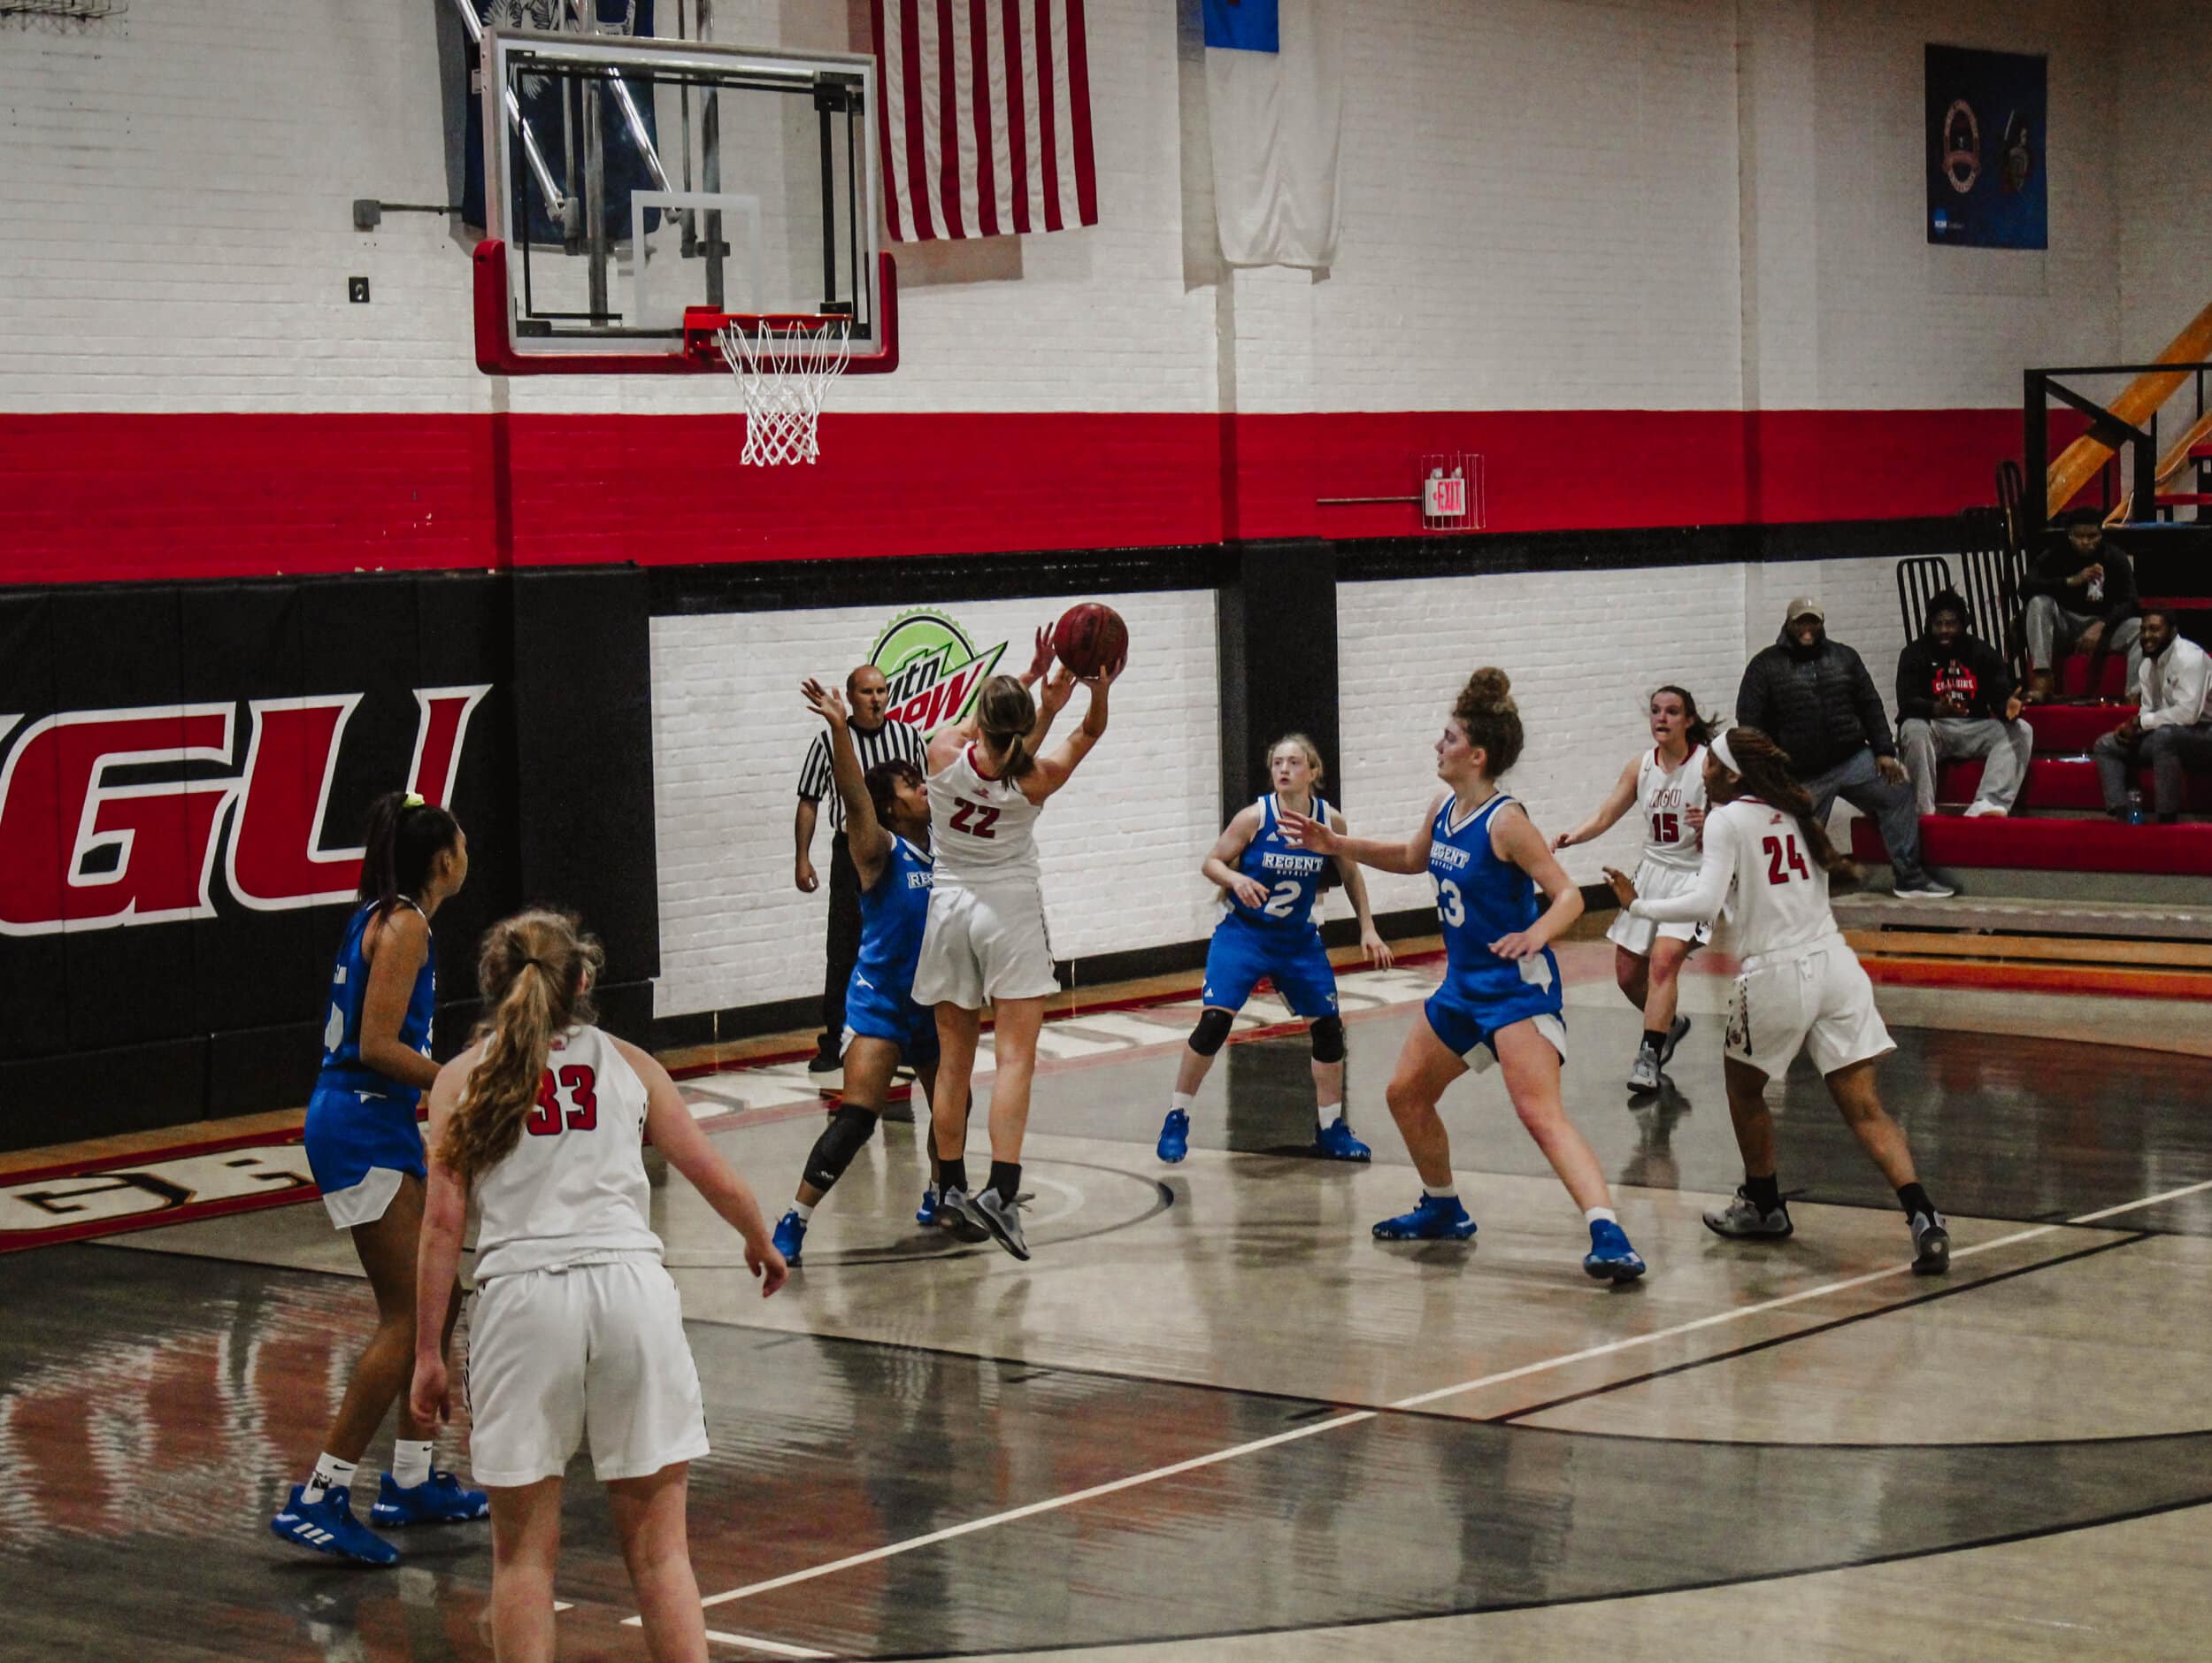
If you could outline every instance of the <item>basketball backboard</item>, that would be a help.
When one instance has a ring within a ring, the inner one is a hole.
[[[480,74],[486,237],[476,251],[475,322],[479,367],[490,373],[727,373],[716,331],[732,318],[832,318],[848,373],[887,371],[896,366],[895,272],[879,245],[874,61],[863,55],[791,52],[598,32],[555,33],[492,28],[481,34]]]

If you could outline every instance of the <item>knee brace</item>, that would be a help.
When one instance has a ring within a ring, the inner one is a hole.
[[[1201,1056],[1212,1057],[1221,1049],[1232,1029],[1233,1019],[1230,1012],[1217,1008],[1204,1010],[1188,1041],[1190,1049]]]
[[[855,1105],[841,1105],[810,1152],[803,1172],[805,1182],[824,1192],[832,1188],[874,1134],[878,1118],[875,1113]]]
[[[1346,1039],[1344,1025],[1340,1016],[1333,1014],[1315,1020],[1310,1025],[1310,1036],[1313,1060],[1317,1063],[1331,1064],[1342,1062],[1346,1055]]]

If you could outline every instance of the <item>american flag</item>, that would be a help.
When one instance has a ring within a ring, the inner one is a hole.
[[[872,0],[874,45],[882,84],[879,130],[890,236],[906,242],[1058,230],[1098,222],[1083,0]]]

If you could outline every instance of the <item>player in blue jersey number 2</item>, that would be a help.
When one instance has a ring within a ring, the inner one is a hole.
[[[1435,746],[1438,777],[1451,789],[1436,799],[1412,835],[1402,843],[1346,837],[1316,819],[1283,815],[1286,834],[1298,845],[1402,874],[1430,872],[1448,959],[1445,979],[1408,1034],[1386,1098],[1424,1185],[1414,1210],[1374,1225],[1378,1239],[1466,1239],[1477,1228],[1456,1195],[1448,1134],[1436,1109],[1443,1090],[1469,1068],[1468,1055],[1485,1048],[1500,1066],[1516,1113],[1585,1215],[1592,1243],[1583,1266],[1593,1278],[1622,1282],[1641,1275],[1646,1267],[1620,1228],[1598,1159],[1564,1111],[1559,1082],[1565,1040],[1561,980],[1549,944],[1580,916],[1580,895],[1523,808],[1495,782],[1517,759],[1525,744],[1522,724],[1504,672],[1484,667],[1470,677]]]
[[[1224,891],[1225,910],[1210,944],[1200,1019],[1185,1050],[1156,1151],[1160,1160],[1178,1163],[1187,1155],[1190,1107],[1233,1024],[1260,978],[1268,977],[1290,1012],[1308,1021],[1317,1100],[1313,1152],[1326,1159],[1362,1162],[1371,1159],[1371,1150],[1354,1136],[1342,1112],[1346,1044],[1333,971],[1313,916],[1329,858],[1292,846],[1281,835],[1279,815],[1294,811],[1345,831],[1344,818],[1317,795],[1324,768],[1317,750],[1307,735],[1293,733],[1278,741],[1268,755],[1271,791],[1237,812],[1210,851],[1201,870]],[[1391,953],[1374,927],[1363,877],[1354,861],[1341,858],[1336,862],[1356,914],[1368,961],[1379,969],[1392,964]]]

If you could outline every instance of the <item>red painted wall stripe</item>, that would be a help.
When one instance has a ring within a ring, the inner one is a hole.
[[[823,462],[812,468],[738,469],[741,416],[302,414],[0,414],[0,584],[629,561],[649,564],[968,553],[1214,543],[1226,536],[1380,537],[1416,528],[1410,505],[1317,508],[1316,497],[1410,493],[1415,455],[1462,449],[1485,456],[1490,529],[1523,531],[1876,519],[1940,514],[1993,497],[1993,465],[2018,446],[2015,411],[1941,412],[1485,412],[1243,415],[1091,412],[826,415]]]

